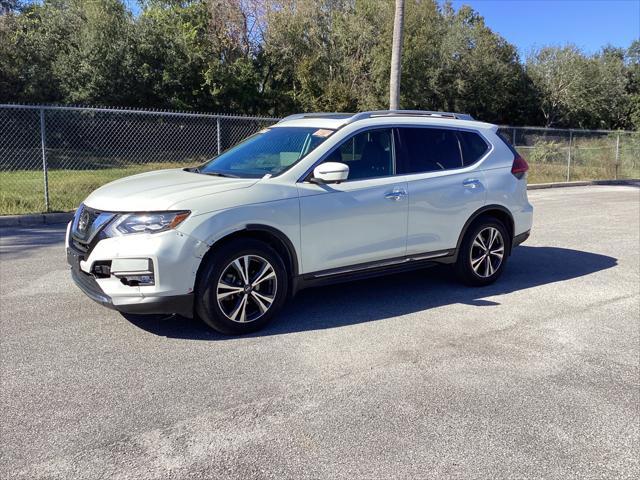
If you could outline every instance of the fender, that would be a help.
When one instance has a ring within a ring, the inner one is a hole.
[[[248,231],[260,231],[268,233],[272,235],[282,242],[289,254],[292,268],[292,276],[295,277],[299,274],[299,266],[297,253],[293,244],[286,234],[275,228],[267,225],[259,224],[247,224],[245,230]]]
[[[504,206],[496,204],[490,204],[482,207],[474,212],[469,218],[464,225],[459,236],[456,246],[454,262],[457,258],[462,241],[470,225],[479,217],[487,211],[497,210],[502,212],[508,217],[510,224],[505,225],[511,234],[511,238],[509,240],[509,249],[508,253],[510,256],[513,242],[514,226],[514,221],[511,212]]]
[[[290,276],[292,283],[289,296],[293,296],[295,293],[296,280],[299,276],[299,266],[297,253],[293,244],[287,235],[275,228],[268,225],[260,224],[247,224],[242,227],[229,232],[218,238],[210,244],[207,244],[208,248],[200,263],[195,278],[198,279],[200,275],[200,271],[204,263],[204,256],[209,254],[213,249],[215,245],[230,240],[235,237],[253,233],[265,233],[278,240],[286,251],[288,259],[283,258],[284,261],[290,260],[291,272]]]

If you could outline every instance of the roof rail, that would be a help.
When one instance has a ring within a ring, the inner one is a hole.
[[[277,123],[287,121],[305,118],[324,118],[335,119],[350,118],[356,114],[351,113],[331,112],[314,112],[312,113],[303,113],[293,114],[283,118]]]
[[[361,120],[374,117],[393,116],[426,116],[458,119],[465,120],[475,120],[470,114],[448,112],[413,110],[379,110],[377,111],[369,111],[357,113],[324,112],[312,113],[303,113],[290,115],[280,120],[278,123],[292,120],[308,118],[346,119],[345,125]]]
[[[362,112],[355,115],[349,119],[349,123],[368,118],[383,116],[429,116],[467,120],[473,120],[473,117],[469,114],[450,112],[434,111],[412,110],[380,110],[376,111]]]

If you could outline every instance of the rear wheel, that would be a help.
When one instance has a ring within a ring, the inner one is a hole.
[[[478,286],[491,284],[501,275],[506,263],[510,246],[510,240],[505,226],[498,220],[492,217],[482,217],[472,224],[466,233],[460,248],[455,268],[458,278],[467,285]]]
[[[281,308],[287,296],[288,280],[285,267],[280,257],[268,244],[252,239],[240,239],[223,246],[209,257],[200,275],[196,292],[196,311],[201,319],[211,327],[224,334],[242,334],[255,331],[267,324]]]

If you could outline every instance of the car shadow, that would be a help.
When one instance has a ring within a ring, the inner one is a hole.
[[[494,284],[479,288],[472,288],[459,284],[454,278],[450,268],[444,266],[324,287],[303,290],[295,297],[276,319],[260,331],[243,337],[228,337],[212,331],[199,320],[173,316],[168,317],[124,315],[130,322],[140,328],[157,335],[173,338],[199,340],[229,340],[235,338],[275,335],[312,330],[332,328],[379,320],[458,303],[481,307],[500,304],[488,298],[588,275],[617,265],[617,259],[608,256],[565,248],[521,246],[514,250],[503,276]]]

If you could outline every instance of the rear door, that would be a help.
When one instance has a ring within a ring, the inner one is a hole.
[[[409,197],[407,255],[445,251],[455,248],[460,233],[465,223],[471,215],[485,204],[486,192],[484,175],[478,168],[478,162],[489,150],[489,144],[475,132],[445,128],[417,127],[401,127],[397,129],[398,172],[406,175]]]

